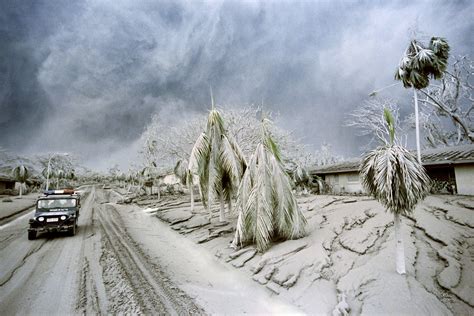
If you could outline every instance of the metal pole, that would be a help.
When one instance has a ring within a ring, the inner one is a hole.
[[[51,160],[54,155],[55,154],[51,155],[48,161],[47,173],[46,186],[46,190],[49,190],[49,180],[50,168],[50,164]]]
[[[417,93],[415,88],[413,88],[414,93],[415,113],[415,117],[416,133],[416,137],[417,157],[418,161],[421,165],[422,161],[421,163],[420,141],[420,137],[419,124],[418,105],[418,102]]]

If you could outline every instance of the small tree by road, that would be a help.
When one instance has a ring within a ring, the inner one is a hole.
[[[218,197],[220,206],[219,221],[225,221],[224,203],[227,202],[230,210],[232,209],[231,203],[240,182],[240,180],[247,164],[243,154],[238,144],[231,136],[227,134],[221,114],[214,106],[212,101],[212,108],[208,116],[206,128],[197,139],[192,149],[189,161],[189,171],[198,175],[202,198],[203,203],[208,207],[210,217],[212,216],[211,209],[211,203]]]
[[[430,180],[423,167],[418,161],[415,156],[402,146],[398,144],[395,135],[395,121],[390,112],[387,108],[384,112],[384,118],[386,122],[388,138],[384,144],[371,151],[364,156],[360,167],[360,171],[363,185],[367,192],[380,202],[390,212],[394,214],[394,220],[396,243],[396,269],[399,274],[406,274],[405,263],[404,249],[401,224],[401,215],[406,215],[411,213],[419,201],[423,200],[429,191],[430,187]]]
[[[24,184],[25,186],[26,181],[29,177],[29,171],[26,166],[22,165],[18,165],[18,166],[12,169],[12,175],[15,180],[16,181],[20,183],[19,190],[19,196],[20,198],[22,197],[23,189]]]
[[[262,125],[262,138],[250,160],[238,191],[237,206],[239,213],[236,230],[233,242],[233,247],[239,247],[244,244],[255,242],[259,251],[265,251],[269,246],[273,238],[293,239],[301,237],[305,234],[306,219],[299,208],[295,197],[292,191],[291,181],[284,169],[279,149],[268,131],[267,126],[270,122],[264,118]]]

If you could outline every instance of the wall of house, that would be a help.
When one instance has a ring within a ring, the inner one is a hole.
[[[456,185],[458,194],[469,195],[474,195],[474,164],[470,164],[466,165],[456,165],[455,168]]]
[[[0,190],[11,189],[11,190],[14,189],[15,182],[7,181],[0,181]]]
[[[348,172],[344,173],[334,174],[329,174],[325,175],[325,180],[332,188],[333,193],[339,194],[340,193],[360,193],[364,192],[361,184],[360,177],[358,172]]]

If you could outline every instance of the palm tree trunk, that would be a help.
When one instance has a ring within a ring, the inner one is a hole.
[[[20,182],[19,191],[19,197],[22,198],[22,195],[23,183]]]
[[[208,204],[209,220],[213,219],[212,218],[212,213],[211,206],[212,200],[211,189],[209,189],[208,192]]]
[[[418,161],[421,165],[421,159],[420,144],[420,140],[419,121],[418,100],[417,93],[415,88],[413,88],[414,93],[415,113],[415,121],[416,133],[416,137],[417,157]]]
[[[191,184],[190,183],[189,187],[191,198],[191,212],[195,211],[194,210],[194,186]]]
[[[220,215],[219,220],[220,222],[224,222],[226,220],[225,216],[225,212],[224,207],[225,207],[223,194],[221,193],[220,195],[219,193],[220,210]]]
[[[232,214],[232,198],[229,198],[228,203],[228,208],[229,212],[227,213]]]
[[[406,274],[405,265],[405,259],[404,248],[402,231],[400,214],[394,214],[395,240],[396,238],[396,269],[399,274]]]

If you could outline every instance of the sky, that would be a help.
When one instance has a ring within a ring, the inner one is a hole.
[[[363,103],[371,91],[394,83],[394,72],[414,30],[426,42],[432,36],[446,37],[454,55],[474,54],[474,1],[214,1],[62,0],[0,0],[0,147],[22,154],[53,152],[72,152],[89,167],[103,169],[117,163],[124,169],[136,159],[141,135],[155,113],[168,120],[184,121],[194,113],[205,113],[210,107],[209,86],[213,89],[217,105],[241,107],[251,104],[263,104],[264,108],[279,114],[278,125],[291,131],[311,148],[318,149],[323,142],[330,143],[335,153],[348,157],[358,155],[365,140],[357,136],[353,128],[344,126],[348,113]],[[400,105],[407,111],[411,110],[410,92],[400,85],[383,91],[385,95],[400,100]]]

